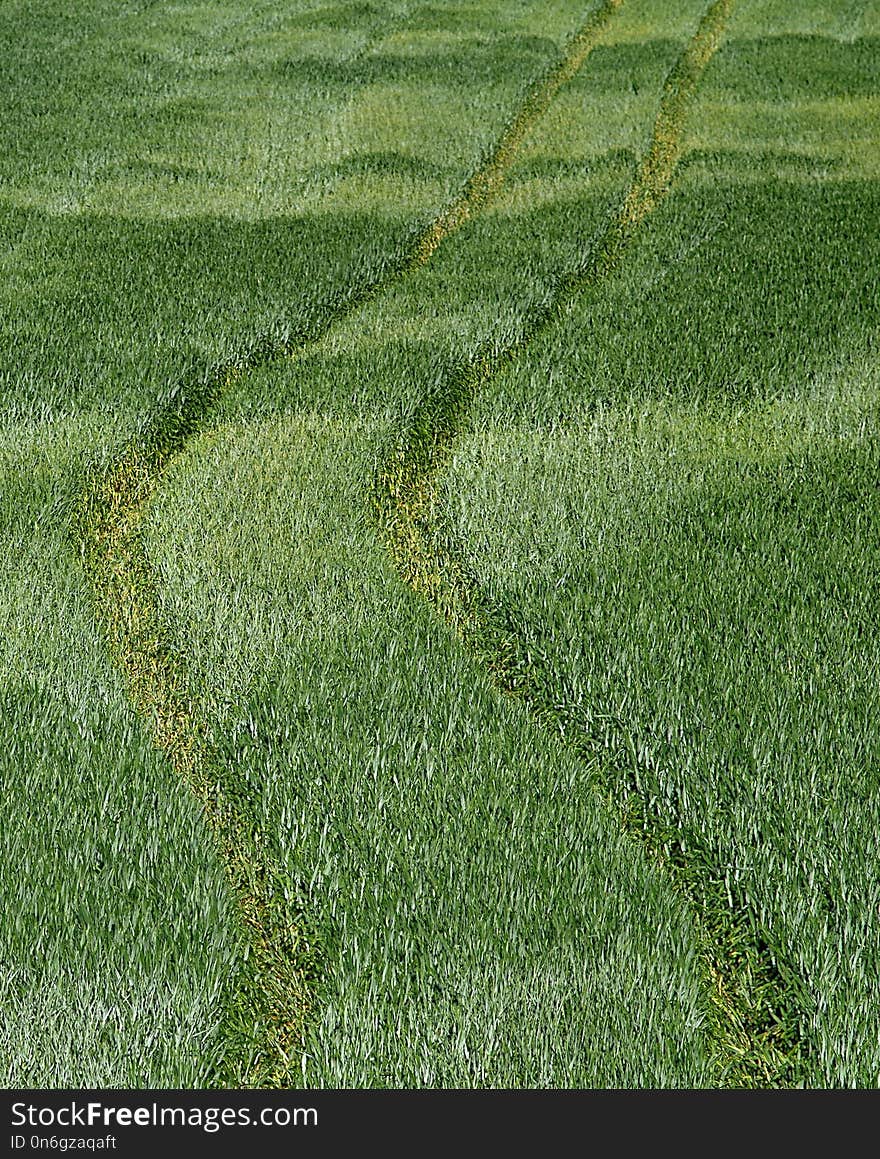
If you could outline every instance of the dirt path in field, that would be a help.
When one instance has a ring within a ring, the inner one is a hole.
[[[476,396],[499,371],[524,351],[533,337],[555,322],[574,297],[599,285],[620,263],[635,232],[668,192],[679,160],[684,123],[702,74],[719,45],[733,0],[716,0],[707,9],[695,33],[666,80],[648,151],[622,204],[580,266],[561,276],[551,301],[533,314],[525,334],[503,351],[484,349],[462,372],[436,387],[392,448],[375,483],[373,500],[378,520],[402,579],[426,598],[458,632],[504,690],[516,693],[541,722],[563,737],[582,758],[595,761],[595,755],[560,711],[522,679],[525,648],[511,633],[510,618],[487,601],[454,548],[442,542],[437,528],[438,483]],[[796,1082],[803,1047],[795,980],[784,976],[766,939],[727,891],[722,865],[711,875],[701,866],[712,865],[712,851],[689,844],[685,854],[680,834],[619,770],[608,769],[605,788],[622,806],[626,826],[653,859],[662,862],[689,902],[700,938],[708,991],[711,996],[708,1024],[713,1069],[723,1085],[776,1086]],[[464,208],[454,220],[465,220]]]
[[[83,563],[94,589],[97,619],[126,678],[129,695],[157,745],[201,803],[240,910],[245,947],[242,970],[223,1025],[228,1056],[218,1081],[229,1086],[281,1086],[299,1083],[303,1028],[309,1007],[310,986],[317,972],[316,951],[307,937],[308,919],[289,896],[289,887],[246,788],[233,771],[214,759],[209,739],[210,691],[198,700],[191,694],[184,658],[175,647],[173,630],[163,615],[156,579],[143,542],[143,516],[170,463],[201,433],[210,428],[217,403],[231,383],[261,367],[297,353],[323,338],[334,325],[413,269],[425,264],[438,247],[493,197],[520,144],[564,84],[577,74],[621,0],[603,0],[570,42],[561,60],[532,87],[486,162],[471,177],[460,197],[441,213],[406,252],[390,259],[373,280],[355,286],[308,332],[286,339],[267,334],[239,357],[215,368],[206,378],[178,383],[171,400],[142,435],[124,448],[113,462],[88,478],[76,529]]]

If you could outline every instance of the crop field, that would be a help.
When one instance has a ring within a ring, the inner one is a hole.
[[[873,1087],[880,1084],[880,277],[880,7],[856,0],[419,0],[390,3],[319,0],[7,0],[0,10],[0,407],[0,735],[0,1078],[5,1087]]]

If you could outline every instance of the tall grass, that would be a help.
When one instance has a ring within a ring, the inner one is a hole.
[[[878,18],[864,6],[741,0],[687,117],[687,129],[626,243],[565,309],[552,308],[562,282],[609,233],[648,149],[665,80],[708,5],[625,0],[580,70],[516,139],[516,163],[456,221],[429,264],[398,279],[417,241],[483,167],[538,78],[551,78],[584,13],[567,4],[279,4],[77,5],[12,2],[0,14],[0,74],[10,98],[0,131],[1,523],[9,562],[0,587],[2,714],[3,1055],[7,1085],[183,1086],[229,1082],[230,1030],[244,954],[239,894],[203,804],[221,783],[238,826],[255,836],[312,953],[310,1006],[282,1079],[320,1085],[681,1086],[752,1082],[874,1086],[880,1072],[872,998],[878,975],[874,885],[875,607],[877,113],[870,68]],[[199,804],[152,742],[163,720],[117,671],[121,638],[109,650],[68,526],[86,469],[107,481],[132,446],[150,450],[122,503],[135,600],[146,617],[158,688],[172,691],[209,787]],[[367,508],[372,483],[400,433],[420,424],[444,445],[422,518],[424,543],[466,583],[483,619],[458,638],[401,579]],[[512,352],[439,433],[430,406],[470,363]],[[707,935],[726,956],[727,973],[707,976]],[[237,1081],[278,1081],[257,1065]]]
[[[576,748],[598,765],[600,779],[628,822],[705,883],[695,894],[706,914],[728,912],[743,934],[728,944],[754,978],[762,954],[776,971],[778,998],[763,996],[780,1028],[799,1044],[790,1056],[789,1079],[811,1085],[875,1085],[878,1073],[876,1021],[870,1009],[880,954],[870,914],[877,908],[866,835],[877,825],[869,789],[875,673],[872,571],[877,408],[873,340],[879,310],[875,278],[877,204],[869,152],[858,158],[850,143],[866,48],[836,46],[835,64],[817,81],[805,64],[814,43],[792,37],[761,42],[760,62],[748,37],[752,12],[744,5],[692,121],[693,153],[673,194],[602,298],[589,294],[564,327],[542,338],[481,399],[444,485],[445,529],[504,637],[508,667]]]
[[[429,13],[416,20],[411,38],[398,39],[410,7],[280,5],[147,8],[95,2],[70,10],[43,2],[7,5],[0,17],[0,70],[11,98],[0,134],[0,280],[3,413],[9,458],[7,550],[13,561],[3,601],[3,620],[11,626],[4,675],[17,741],[7,747],[2,774],[9,820],[2,876],[23,915],[5,923],[11,988],[4,1029],[10,1084],[185,1085],[217,1081],[225,1048],[217,1033],[241,957],[237,921],[203,817],[157,757],[106,657],[65,527],[86,462],[98,467],[189,382],[198,382],[268,331],[306,331],[354,289],[390,265],[471,172],[530,78],[549,66],[570,26],[560,11],[539,39],[524,25],[518,4],[497,8],[488,28],[478,11],[447,20],[440,51],[423,51],[438,32]],[[25,849],[32,872],[25,906],[17,866]],[[35,626],[27,595],[43,592],[47,613]],[[41,485],[22,495],[18,483],[36,468]],[[34,1026],[34,994],[48,1017]]]
[[[517,263],[523,237],[500,207],[434,256],[434,265],[375,299],[286,369],[267,366],[231,384],[219,416],[293,410],[270,425],[222,425],[196,439],[168,468],[165,484],[151,505],[147,535],[166,615],[186,644],[194,687],[212,686],[218,702],[213,742],[222,763],[243,773],[305,911],[314,915],[324,970],[306,1058],[306,1081],[342,1085],[678,1085],[708,1082],[704,1029],[709,1000],[701,984],[695,940],[676,892],[616,827],[592,788],[591,774],[503,702],[425,610],[398,589],[363,508],[365,488],[402,409],[419,408],[424,385],[460,354],[461,340],[482,342],[488,326],[519,326],[543,280],[556,279],[560,248],[571,240],[558,228],[530,260],[528,280]],[[546,219],[600,229],[611,191],[627,177],[628,163],[601,166],[588,192]],[[659,85],[682,43],[672,40],[641,65],[640,75],[657,87],[632,105],[635,116],[655,110]],[[630,979],[651,976],[650,1000],[634,1005]],[[658,937],[668,949],[653,958],[647,949]],[[426,339],[423,319],[434,317],[436,338]],[[591,108],[581,118],[586,140],[594,122]],[[526,223],[526,237],[537,237],[538,214]],[[622,895],[602,883],[627,882]]]

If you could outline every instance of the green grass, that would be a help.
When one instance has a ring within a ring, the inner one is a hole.
[[[220,410],[221,425],[198,438],[171,466],[149,513],[148,543],[166,613],[184,644],[193,689],[210,687],[218,704],[214,735],[219,764],[246,776],[306,912],[313,914],[324,962],[318,1015],[307,1044],[307,1081],[339,1085],[702,1085],[711,1081],[705,1026],[712,1000],[703,987],[694,935],[676,890],[616,828],[586,769],[551,742],[513,705],[506,707],[423,607],[401,592],[364,506],[372,474],[395,427],[469,346],[518,330],[573,245],[572,228],[592,234],[629,176],[632,163],[624,150],[584,183],[579,201],[534,211],[488,210],[467,233],[439,250],[430,266],[390,289],[285,368],[266,367],[234,384]],[[661,82],[682,42],[664,41],[635,73],[648,92],[631,106],[647,137]],[[665,971],[644,1002],[630,980],[646,969]],[[593,929],[600,956],[585,955],[585,929]],[[660,937],[669,947],[660,960],[648,948]],[[587,139],[594,117],[589,107],[579,121]],[[279,414],[275,423],[253,422],[269,409]],[[619,897],[607,881],[629,882]]]
[[[91,3],[72,14],[51,4],[6,7],[0,22],[3,79],[14,98],[4,123],[0,187],[3,383],[9,520],[4,539],[14,566],[6,580],[2,619],[9,626],[3,676],[18,739],[5,748],[1,774],[8,817],[2,873],[8,897],[28,896],[21,918],[4,923],[3,963],[18,981],[4,1010],[4,1053],[10,1085],[199,1085],[217,1080],[226,1046],[219,1038],[237,969],[240,931],[223,871],[200,811],[150,744],[150,723],[136,721],[97,627],[68,523],[88,464],[101,464],[168,399],[265,333],[309,333],[338,302],[395,266],[415,234],[463,184],[531,77],[551,62],[570,27],[562,12],[547,23],[543,40],[522,24],[516,4],[499,10],[488,31],[462,14],[447,31],[447,54],[485,63],[469,86],[453,70],[448,84],[435,70],[429,94],[416,47],[393,43],[403,14],[366,6],[320,11],[314,6],[225,6],[177,6],[172,10]],[[393,57],[395,120],[389,122],[389,88],[380,76]],[[24,849],[33,867],[31,878],[19,876]],[[20,482],[32,476],[41,484],[21,494]],[[35,993],[46,1018],[33,1020]]]
[[[9,557],[0,586],[3,630],[0,638],[2,825],[0,864],[5,917],[0,926],[3,1002],[0,1078],[4,1086],[139,1086],[200,1085],[219,1052],[214,1009],[223,997],[239,940],[211,849],[195,804],[145,740],[125,702],[124,691],[97,638],[86,586],[52,514],[77,458],[89,452],[108,431],[86,415],[79,423],[4,426],[0,440],[0,524]]]
[[[166,491],[153,509],[150,535],[161,577],[196,660],[207,664],[228,707],[220,714],[214,739],[220,761],[245,777],[292,881],[314,918],[323,964],[318,1010],[307,1045],[307,1081],[333,1085],[661,1085],[704,1082],[700,1029],[703,1010],[687,916],[670,888],[624,839],[579,766],[503,701],[416,599],[401,590],[363,515],[363,487],[386,424],[305,411],[269,424],[228,424],[198,442],[170,471]],[[654,996],[649,1004],[633,1000],[643,990]],[[194,570],[183,576],[178,565],[188,558]]]
[[[871,792],[876,710],[875,486],[877,458],[876,281],[878,208],[869,151],[860,167],[851,144],[849,94],[860,97],[866,47],[842,44],[810,89],[810,102],[823,102],[821,119],[804,109],[804,88],[815,43],[784,36],[762,42],[760,58],[733,25],[692,120],[693,153],[680,175],[679,188],[647,227],[630,260],[600,296],[590,293],[563,326],[543,336],[478,402],[444,485],[444,526],[510,651],[506,667],[586,758],[597,763],[609,796],[685,873],[697,900],[735,952],[771,962],[783,1000],[778,1015],[797,1027],[792,1077],[808,1085],[875,1086],[880,1068],[870,996],[877,984],[880,950],[873,930],[877,899],[868,850],[877,819]],[[724,931],[724,908],[751,932],[751,948],[736,949],[737,931]],[[774,151],[767,155],[767,110],[772,104]]]
[[[0,132],[0,377],[3,394],[0,518],[10,564],[0,585],[3,827],[0,962],[8,996],[0,1032],[7,1085],[204,1086],[228,1081],[244,1011],[242,900],[223,835],[255,840],[308,944],[309,999],[286,1081],[343,1086],[545,1086],[876,1085],[880,1070],[871,1000],[880,963],[870,851],[876,826],[876,544],[877,102],[871,69],[880,23],[866,5],[740,0],[684,120],[684,153],[672,187],[605,264],[589,265],[646,153],[664,81],[708,5],[623,0],[586,63],[524,137],[503,187],[418,269],[403,270],[418,236],[459,194],[587,13],[565,4],[91,3],[8,4],[0,18],[0,75],[12,96]],[[155,643],[153,684],[132,680],[131,652],[89,584],[103,573],[77,540],[82,488],[146,447],[144,494],[132,492],[129,565],[116,576]],[[440,444],[418,530],[455,630],[402,578],[372,507],[376,478],[415,428]],[[181,705],[174,739],[239,812],[225,830],[171,746],[154,746],[165,706]],[[470,361],[493,362],[476,395],[442,411]],[[565,278],[585,268],[596,274],[577,298]],[[244,1081],[276,1081],[257,1065]]]

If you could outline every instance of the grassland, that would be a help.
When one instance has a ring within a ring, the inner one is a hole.
[[[877,667],[873,579],[877,413],[876,326],[878,315],[876,230],[875,147],[857,156],[851,145],[851,103],[866,99],[867,46],[837,44],[833,78],[815,68],[821,45],[782,35],[756,49],[738,30],[751,28],[744,5],[697,104],[678,187],[634,244],[632,257],[599,296],[587,293],[562,328],[545,334],[479,398],[442,489],[440,522],[460,569],[480,591],[479,646],[495,655],[503,644],[503,681],[521,690],[596,768],[606,792],[692,895],[718,962],[730,961],[744,1026],[776,1039],[776,1077],[811,1085],[874,1085],[880,1070],[872,1002],[880,956],[873,920],[877,904],[870,836],[878,824],[871,792]]]
[[[133,719],[128,697],[105,652],[71,526],[88,463],[92,474],[217,366],[272,330],[305,332],[322,324],[325,311],[398,263],[413,233],[437,213],[475,168],[486,139],[497,137],[527,75],[553,63],[556,43],[503,18],[484,37],[484,68],[470,98],[456,75],[447,83],[448,127],[438,135],[435,108],[445,84],[425,44],[412,65],[411,100],[405,99],[394,12],[230,7],[168,11],[97,4],[71,13],[50,5],[5,8],[3,68],[15,99],[3,129],[4,417],[9,568],[6,575],[4,680],[18,742],[4,752],[5,884],[22,915],[5,925],[7,1081],[12,1084],[174,1085],[203,1083],[222,1073],[227,1049],[218,1038],[242,941],[223,866],[186,789],[153,750],[152,729]],[[297,184],[271,162],[281,140]],[[357,191],[366,184],[377,198],[373,209]],[[324,73],[327,53],[338,68],[335,80]],[[465,121],[463,101],[476,117],[476,128]],[[69,718],[70,741],[55,724]],[[128,897],[137,886],[151,904]],[[136,804],[161,799],[159,810]]]
[[[8,1085],[874,1085],[878,1079],[871,776],[876,729],[873,477],[876,472],[876,112],[871,70],[875,17],[856,6],[623,2],[573,11],[565,4],[238,5],[11,7],[0,19],[1,66],[15,99],[0,135],[4,390],[2,509],[10,564],[3,581],[3,887],[4,1052]]]

